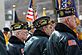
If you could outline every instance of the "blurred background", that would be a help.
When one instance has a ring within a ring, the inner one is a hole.
[[[29,2],[30,0],[5,0],[5,19],[7,23],[5,24],[5,26],[8,26],[11,23],[9,21],[12,21],[13,20],[12,15],[13,15],[12,10],[13,10],[13,4],[15,4],[16,5],[16,12],[17,12],[17,15],[19,20],[26,21],[26,14],[27,14],[27,10],[28,10]],[[43,8],[46,8],[46,13],[47,15],[53,14],[54,15],[54,12],[53,12],[53,5],[52,5],[52,0],[36,0],[34,1],[35,2],[35,7],[38,15],[38,17],[42,16]],[[82,0],[75,0],[76,6],[77,7],[77,10],[79,15],[79,19],[81,20],[81,25],[82,25]],[[8,24],[7,24],[8,23]]]

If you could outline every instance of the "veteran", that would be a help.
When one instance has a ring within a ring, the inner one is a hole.
[[[53,26],[54,22],[55,21],[51,20],[52,19],[48,16],[44,16],[39,18],[33,22],[34,28],[36,28],[36,29],[33,34],[33,35],[27,42],[27,46],[25,46],[24,50],[25,48],[25,53],[23,54],[28,55],[41,55],[45,54],[45,51],[44,51],[46,47],[46,42],[47,44],[48,38],[49,38],[51,34],[54,29],[54,24]]]

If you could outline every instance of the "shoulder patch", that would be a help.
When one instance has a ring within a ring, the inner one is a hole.
[[[74,40],[68,40],[68,45],[70,46],[77,45],[76,41]]]

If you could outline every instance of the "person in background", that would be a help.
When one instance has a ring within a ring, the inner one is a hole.
[[[41,55],[45,54],[44,50],[45,50],[48,39],[53,31],[54,29],[54,24],[53,26],[54,22],[55,21],[51,21],[51,18],[48,16],[45,16],[41,17],[34,21],[33,24],[34,28],[36,28],[36,30],[34,32],[32,37],[28,40],[24,49],[24,55]]]
[[[13,32],[12,31],[13,35],[10,37],[8,45],[8,49],[6,50],[8,50],[8,54],[11,55],[23,55],[24,53],[24,49],[25,43],[24,43],[27,39],[28,33],[28,29],[27,31],[28,27],[28,26],[23,23],[16,23],[12,25],[11,28]]]
[[[6,47],[6,44],[4,36],[1,30],[0,31],[0,55],[8,55]]]
[[[47,55],[81,55],[81,54],[78,41],[76,33],[72,30],[75,28],[76,28],[77,24],[76,26],[76,22],[75,18],[76,20],[74,13],[73,14],[74,10],[73,7],[70,11],[70,8],[68,9],[64,10],[66,9],[59,10],[60,14],[59,12],[60,19],[60,23],[55,24],[55,29],[51,35],[48,42],[47,47]],[[62,11],[63,15],[61,13]]]
[[[8,45],[9,40],[10,36],[9,31],[10,33],[10,29],[7,27],[5,27],[3,28],[4,32],[3,33],[5,38],[6,46]]]

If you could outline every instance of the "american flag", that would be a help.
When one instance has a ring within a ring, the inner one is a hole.
[[[32,2],[32,0],[30,0],[30,3],[27,11],[26,20],[32,22],[34,21],[34,12]],[[35,19],[37,19],[37,12],[35,10]]]
[[[74,40],[68,40],[68,45],[70,46],[77,45],[76,41]]]

